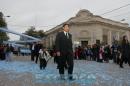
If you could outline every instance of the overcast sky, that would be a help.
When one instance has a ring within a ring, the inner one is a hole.
[[[123,6],[127,4],[130,4],[130,0],[0,0],[0,11],[2,11],[5,16],[12,16],[8,18],[5,18],[7,22],[9,29],[22,33],[27,30],[30,26],[36,26],[37,31],[38,30],[41,29],[45,31],[50,29],[63,22],[76,15],[77,12],[81,9],[86,9],[93,13],[95,15],[99,15],[103,13],[107,12],[119,7]],[[122,22],[126,22],[130,24],[130,5],[121,9],[105,15],[102,16],[108,18],[115,20],[120,21],[123,19],[125,19],[126,20]],[[14,35],[10,35],[11,40],[16,40],[20,37]]]

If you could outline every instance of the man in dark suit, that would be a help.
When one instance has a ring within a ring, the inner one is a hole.
[[[42,48],[42,44],[38,43],[40,42],[36,43],[37,42],[33,43],[33,45],[31,47],[31,61],[34,61],[34,56],[35,58],[36,56],[35,63],[37,63],[39,54],[39,50]]]
[[[63,81],[65,79],[64,76],[64,69],[67,63],[68,69],[68,78],[69,80],[73,80],[73,75],[72,77],[73,72],[73,68],[74,64],[73,60],[73,56],[72,41],[72,36],[69,32],[69,24],[64,24],[63,27],[63,31],[58,33],[56,37],[55,46],[56,48],[57,56],[59,56],[58,60],[60,61],[58,61],[59,71],[60,77]]]
[[[35,53],[35,48],[36,42],[32,43],[34,44],[31,44],[30,48],[31,52],[31,61],[34,61]]]

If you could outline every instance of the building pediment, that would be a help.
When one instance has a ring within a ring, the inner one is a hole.
[[[63,23],[57,26],[46,32],[47,34],[56,30],[60,28],[62,28],[62,26],[64,23],[75,24],[94,24],[92,23],[96,24],[95,23],[99,24],[108,25],[114,26],[122,28],[123,27],[124,28],[128,28],[126,29],[130,28],[128,24],[129,23],[122,23],[118,21],[115,21],[105,18],[102,17],[97,15],[94,15],[89,11],[85,9],[83,9],[79,11],[76,15],[76,16],[70,18],[70,19]]]
[[[93,16],[93,14],[89,11],[84,9],[82,10],[81,10],[77,13],[75,17],[71,17],[68,21],[65,22],[70,23],[71,23],[74,22],[72,23],[76,22],[74,23],[81,22],[86,22],[90,21],[90,20]]]
[[[80,23],[84,24],[89,23],[93,23],[97,22],[97,23],[101,22],[105,24],[108,24],[121,27],[125,27],[128,28],[129,27],[128,23],[123,23],[116,21],[111,20],[106,18],[101,17],[101,16],[94,15],[89,11],[84,9],[82,10],[81,10],[77,13],[75,17],[70,18],[67,22],[68,23],[74,23],[72,24],[76,23],[74,24],[80,24]]]
[[[85,9],[81,10],[76,14],[76,17],[89,17],[94,15],[89,11]]]

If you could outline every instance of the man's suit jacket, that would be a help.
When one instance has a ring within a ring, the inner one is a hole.
[[[39,51],[42,47],[42,45],[40,44],[35,44],[34,46],[34,50],[32,50],[32,46],[34,45],[31,45],[31,51],[36,52],[34,53],[39,53]]]
[[[72,53],[73,52],[72,45],[72,36],[69,32],[68,35],[69,36],[67,39],[67,36],[65,36],[64,32],[59,32],[56,37],[55,45],[56,49],[56,51],[58,51],[62,53],[60,54],[65,53]]]

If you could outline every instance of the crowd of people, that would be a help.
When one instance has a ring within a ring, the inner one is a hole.
[[[114,63],[119,64],[122,69],[123,67],[123,63],[128,63],[130,66],[130,45],[128,41],[126,36],[124,36],[122,42],[119,44],[118,42],[114,42],[111,46],[106,44],[107,45],[98,45],[100,44],[89,45],[85,47],[80,47],[82,46],[75,47],[74,52],[74,59],[79,60],[87,60],[91,61],[104,62],[109,63],[109,60],[113,60]],[[12,54],[14,51],[14,47],[11,46],[13,45],[5,44],[0,44],[0,60],[2,60],[11,61],[12,55]],[[34,57],[36,58],[35,61],[37,63],[39,57],[40,51],[41,53],[40,48],[41,50],[46,49],[47,52],[47,49],[46,48],[41,45],[43,44],[36,44],[36,42],[32,44],[31,49],[31,60],[34,61]],[[54,62],[57,62],[57,58],[55,48],[52,48],[54,49],[49,52],[48,50],[50,56],[54,57]],[[35,47],[33,46],[36,45]]]
[[[13,46],[8,44],[0,44],[0,60],[12,61],[10,60],[12,60],[12,54],[14,50]]]
[[[21,46],[23,47],[19,46],[16,46],[12,44],[7,44],[1,43],[0,46],[0,60],[7,60],[7,57],[12,58],[12,55],[21,56],[29,56],[31,54],[31,50],[26,46]]]
[[[109,60],[113,60],[114,63],[119,64],[120,67],[123,68],[123,64],[125,61],[126,65],[128,63],[130,67],[130,45],[126,36],[123,36],[122,42],[119,44],[116,40],[111,46],[106,44],[104,45],[95,44],[91,46],[92,45],[89,45],[85,47],[83,47],[79,46],[75,48],[75,50],[74,55],[75,59],[83,59],[92,61],[103,62],[107,62],[108,64]]]

